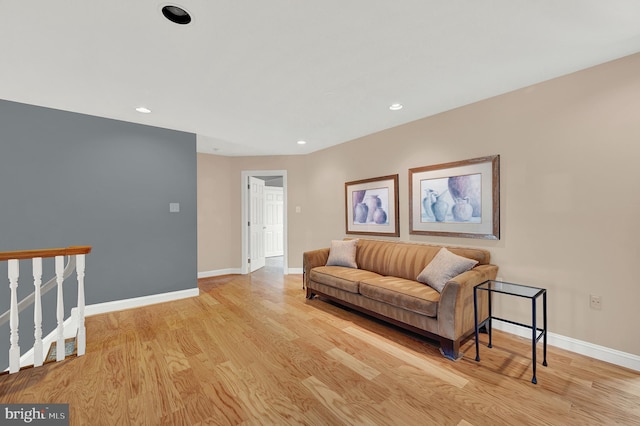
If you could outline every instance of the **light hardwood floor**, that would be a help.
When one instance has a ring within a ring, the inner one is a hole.
[[[549,346],[548,367],[538,366],[538,385],[531,384],[530,341],[495,331],[493,349],[486,348],[486,335],[482,336],[482,361],[477,364],[472,339],[464,345],[465,356],[455,363],[444,359],[435,344],[370,318],[317,299],[306,301],[299,275],[282,276],[279,268],[268,266],[249,276],[226,276],[200,280],[200,297],[87,318],[87,355],[0,377],[0,403],[70,403],[71,425],[229,425],[353,425],[577,425],[640,424],[640,374]]]

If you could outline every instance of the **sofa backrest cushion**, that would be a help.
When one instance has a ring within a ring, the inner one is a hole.
[[[361,269],[365,269],[383,275],[392,275],[388,273],[388,265],[393,252],[395,243],[386,241],[363,239],[359,239],[356,256],[358,267]]]
[[[442,247],[446,247],[452,253],[475,260],[481,265],[490,263],[490,253],[485,249],[464,248],[405,242],[359,239],[356,256],[358,268],[364,269],[384,275],[414,280],[436,255]]]

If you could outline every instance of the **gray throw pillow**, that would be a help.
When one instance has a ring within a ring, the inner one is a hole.
[[[356,251],[358,239],[344,241],[338,240],[332,240],[329,257],[325,266],[341,266],[353,268],[357,268],[356,257]]]
[[[448,281],[456,276],[473,268],[478,262],[478,261],[460,256],[453,253],[445,248],[441,248],[440,250],[432,260],[417,277],[417,281],[424,283],[428,285],[440,293]]]

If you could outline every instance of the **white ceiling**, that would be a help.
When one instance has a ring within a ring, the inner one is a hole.
[[[74,1],[0,0],[0,99],[15,101],[196,133],[199,151],[231,156],[304,154],[640,51],[640,0],[394,0],[270,0],[178,0],[177,4],[190,11],[194,19],[191,25],[180,26],[165,20],[159,9],[168,3],[148,0]],[[143,105],[154,111],[150,114],[139,114],[133,108]],[[399,101],[405,108],[390,112],[389,105]],[[302,138],[308,142],[304,147],[295,143]]]

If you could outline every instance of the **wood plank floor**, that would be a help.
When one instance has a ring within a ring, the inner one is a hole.
[[[305,300],[300,275],[282,276],[279,268],[268,266],[249,276],[226,276],[200,280],[200,297],[87,318],[87,355],[0,377],[0,403],[70,403],[71,425],[429,425],[640,425],[640,374],[549,346],[548,367],[538,366],[538,385],[531,384],[530,341],[495,331],[493,349],[481,347],[482,362],[475,362],[473,340],[464,345],[465,356],[455,363],[442,357],[434,343],[318,299]]]

